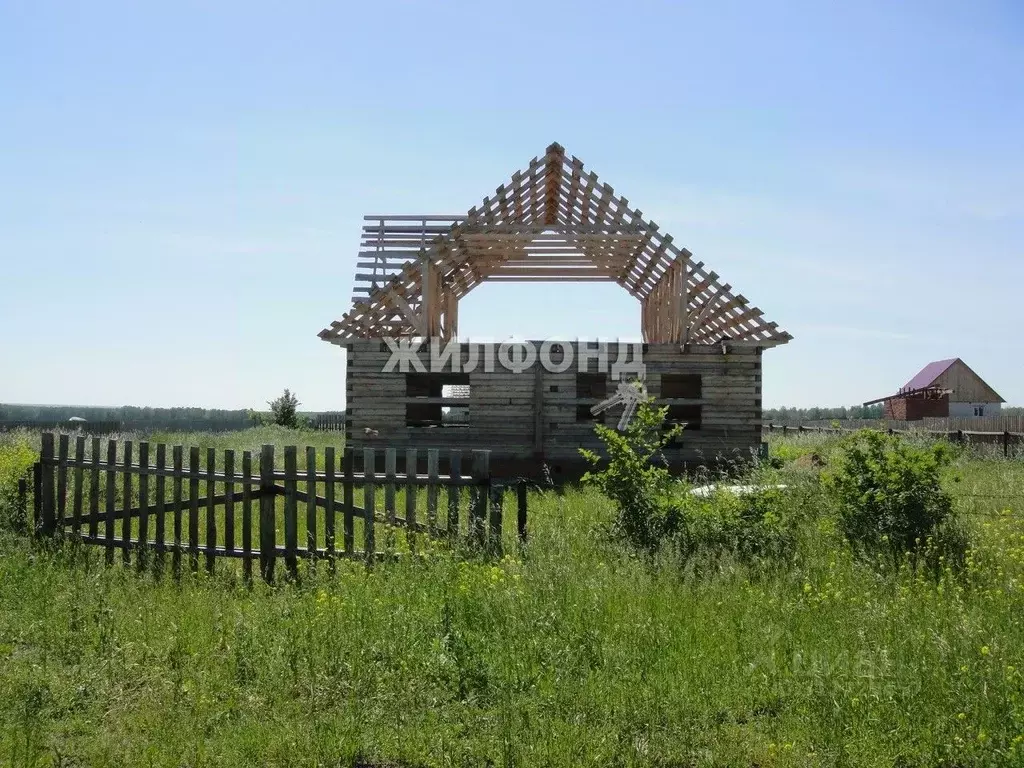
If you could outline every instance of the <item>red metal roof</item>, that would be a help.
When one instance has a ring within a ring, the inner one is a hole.
[[[937,378],[943,374],[959,358],[953,358],[944,360],[934,361],[929,363],[901,388],[901,391],[922,389],[931,386]]]

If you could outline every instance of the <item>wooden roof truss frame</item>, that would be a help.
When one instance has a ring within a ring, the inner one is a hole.
[[[792,336],[763,319],[763,314],[684,249],[611,188],[555,143],[540,156],[464,216],[365,216],[351,311],[320,332],[320,338],[339,345],[352,338],[410,337],[452,339],[458,336],[458,301],[484,281],[614,281],[641,302],[642,338],[649,343],[714,344],[724,341],[768,347],[786,343]]]

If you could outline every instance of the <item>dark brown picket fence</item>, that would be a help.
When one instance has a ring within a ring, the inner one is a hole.
[[[515,490],[517,509],[516,528],[509,538],[526,539],[526,487],[491,482],[488,450],[405,450],[401,456],[394,448],[337,451],[284,447],[283,468],[276,467],[274,445],[263,445],[258,458],[244,450],[239,466],[235,451],[200,448],[109,440],[43,433],[40,460],[32,470],[34,529],[39,537],[69,537],[104,549],[107,563],[113,563],[118,551],[125,563],[162,565],[169,558],[174,573],[180,573],[185,557],[191,569],[199,570],[201,558],[212,573],[218,558],[241,559],[244,576],[251,578],[255,562],[263,579],[272,583],[278,558],[291,576],[297,575],[300,559],[332,561],[338,557],[372,560],[418,552],[418,537],[457,540],[496,554],[505,546],[504,504],[507,492]],[[399,542],[396,533],[404,528],[405,542]]]

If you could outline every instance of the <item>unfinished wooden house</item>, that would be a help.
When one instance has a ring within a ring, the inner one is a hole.
[[[619,379],[644,374],[648,393],[669,408],[669,420],[686,423],[682,437],[668,450],[672,462],[696,463],[751,455],[761,444],[761,362],[763,349],[786,343],[791,338],[669,236],[556,143],[467,213],[459,216],[365,216],[351,309],[319,334],[322,339],[347,350],[347,439],[356,446],[490,448],[492,473],[574,475],[582,468],[579,447],[600,448],[593,429],[595,420],[617,421],[614,409],[595,417],[590,409],[614,392]],[[483,281],[614,281],[638,300],[642,343],[624,350],[616,343],[538,340],[515,347],[459,341],[458,301]]]

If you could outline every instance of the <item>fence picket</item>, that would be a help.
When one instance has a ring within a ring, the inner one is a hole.
[[[525,544],[527,539],[527,487],[524,482],[520,482],[517,487],[517,533],[518,539],[521,544]]]
[[[200,463],[200,449],[192,446],[189,451],[189,498],[188,539],[189,567],[194,574],[199,571],[199,510],[201,470]]]
[[[343,501],[344,513],[343,525],[344,551],[346,556],[350,557],[354,556],[354,467],[355,451],[346,447],[343,456],[344,483],[343,488]]]
[[[172,482],[173,530],[172,571],[175,577],[180,577],[181,569],[181,552],[183,541],[183,484],[184,480],[183,459],[183,446],[175,445],[172,450],[173,471]]]
[[[41,459],[40,463],[42,468],[41,491],[42,506],[41,533],[46,536],[51,536],[55,529],[54,501],[55,497],[54,486],[54,476],[56,460],[54,445],[54,433],[43,433],[41,444]]]
[[[116,506],[116,479],[117,457],[117,443],[113,440],[107,440],[107,466],[105,488],[105,508],[106,512],[104,530],[104,539],[106,548],[105,559],[108,565],[113,563],[114,559]]]
[[[461,488],[457,483],[461,480],[461,452],[456,449],[451,451],[449,476],[456,484],[448,486],[448,511],[447,532],[450,537],[454,538],[459,535],[459,512]]]
[[[374,448],[364,448],[364,498],[363,502],[364,510],[363,514],[364,526],[364,555],[368,562],[372,562],[375,555],[375,475],[376,457]]]
[[[297,577],[297,452],[295,446],[286,446],[284,450],[284,533],[285,565],[292,578]]]
[[[417,477],[417,450],[413,448],[406,451],[405,466],[406,479],[405,494],[405,511],[406,537],[410,550],[415,552],[417,519],[417,487],[414,481]]]
[[[216,507],[215,501],[216,489],[215,475],[216,471],[216,450],[208,447],[206,462],[206,481],[205,488],[207,497],[206,510],[206,520],[204,544],[207,571],[212,574],[215,569],[217,542]]]
[[[165,554],[166,500],[166,477],[164,473],[166,469],[166,444],[160,443],[156,447],[155,505],[155,513],[154,522],[155,526],[154,547],[156,565],[162,572],[164,565]]]
[[[427,451],[427,474],[428,478],[427,493],[427,523],[430,534],[436,536],[438,532],[437,518],[439,483],[439,450],[434,448]]]
[[[335,449],[329,446],[324,449],[325,471],[325,499],[326,503],[324,532],[325,538],[325,553],[331,567],[334,568],[335,548],[335,530],[336,518],[335,501],[336,461]]]
[[[315,562],[317,550],[317,511],[316,502],[317,490],[316,473],[317,459],[315,446],[306,448],[306,487],[307,491],[306,508],[306,544],[307,556],[311,565]]]
[[[225,503],[224,522],[225,553],[230,558],[235,551],[235,504],[234,500],[235,484],[235,451],[227,448],[224,455],[225,493],[226,499]]]
[[[149,443],[142,440],[139,444],[139,460],[140,472],[138,480],[139,496],[139,506],[140,512],[138,530],[138,541],[139,545],[136,557],[139,570],[144,569],[149,543],[149,476],[148,472],[149,466]]]
[[[69,436],[65,434],[60,434],[58,441],[57,476],[57,487],[56,491],[57,503],[57,508],[54,532],[63,533],[65,526],[67,491],[67,485],[69,442]]]
[[[98,527],[100,508],[99,499],[100,487],[101,441],[100,437],[93,437],[91,443],[91,461],[92,459],[90,478],[88,535],[90,539],[98,539]]]
[[[242,496],[242,541],[243,563],[243,577],[247,583],[251,583],[252,577],[252,458],[251,451],[244,451],[242,455],[242,479],[243,485]]]
[[[126,470],[123,474],[123,500],[124,512],[121,523],[121,537],[122,561],[127,565],[130,561],[131,555],[129,549],[132,527],[131,517],[127,512],[131,508],[132,492],[132,474],[127,470],[131,467],[133,460],[133,442],[127,439],[124,443],[123,454],[123,465]]]
[[[268,584],[273,582],[276,558],[276,528],[274,470],[274,444],[266,444],[261,447],[260,468],[260,515],[259,524],[260,548],[259,552],[261,575]]]
[[[77,436],[75,443],[75,463],[73,481],[73,491],[72,522],[73,530],[76,536],[81,536],[83,504],[84,478],[85,452],[85,436]]]

